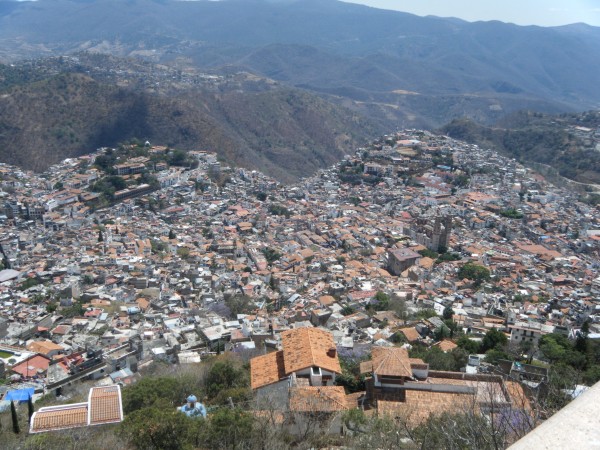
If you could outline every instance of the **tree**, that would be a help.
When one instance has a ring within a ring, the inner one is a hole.
[[[179,247],[177,250],[177,256],[181,257],[179,258],[185,259],[189,258],[190,253],[190,249],[187,247]]]
[[[263,255],[264,255],[267,262],[267,263],[271,264],[276,261],[280,259],[283,255],[275,250],[269,247],[270,248],[264,248],[262,251]]]
[[[98,242],[100,243],[104,241],[104,239],[103,234],[101,229],[99,229],[98,232]]]
[[[478,285],[485,281],[490,280],[490,271],[486,267],[476,264],[470,262],[465,264],[459,269],[458,276],[461,279],[467,279],[472,280]]]
[[[152,406],[159,401],[167,402],[170,408],[174,408],[181,403],[188,393],[183,392],[180,385],[174,377],[144,377],[134,385],[129,386],[123,390],[123,410],[125,415],[143,408],[147,408]]]
[[[225,304],[229,310],[231,317],[236,318],[238,314],[246,314],[250,312],[255,306],[252,300],[249,296],[238,293],[234,295],[226,294],[224,298]]]
[[[375,296],[375,300],[376,302],[374,306],[374,309],[378,311],[385,311],[389,309],[389,305],[390,301],[389,295],[388,295],[381,291],[378,291]]]
[[[16,435],[20,433],[20,427],[19,425],[17,412],[14,403],[14,401],[11,401],[11,413],[12,427],[13,431]]]
[[[463,348],[467,353],[472,354],[476,354],[480,352],[481,343],[480,343],[469,338],[463,335],[458,339],[456,343],[457,343],[458,347]]]
[[[340,354],[339,357],[340,365],[342,369],[342,374],[336,376],[335,384],[339,386],[344,386],[347,393],[352,393],[366,390],[365,389],[365,375],[360,372],[360,363],[369,359],[368,354],[354,353],[356,352],[350,352],[348,353]]]
[[[235,388],[243,388],[249,386],[248,372],[241,368],[236,367],[232,361],[228,359],[220,359],[212,366],[207,375],[206,382],[206,391],[210,400],[214,398],[223,391]]]
[[[435,329],[433,335],[434,333],[434,338],[436,341],[440,341],[448,337],[450,337],[451,333],[450,329],[446,324],[442,324],[442,325]]]
[[[170,165],[175,166],[182,166],[186,165],[187,159],[187,155],[184,151],[180,150],[175,150],[169,154],[168,161]]]
[[[28,398],[28,423],[31,424],[31,419],[34,413],[34,407],[31,395]]]
[[[169,240],[176,239],[176,235],[173,230],[174,229],[170,229],[168,237]]]
[[[443,319],[448,320],[449,320],[453,319],[454,311],[451,305],[448,305],[444,308],[443,313]]]
[[[575,349],[582,353],[586,353],[588,346],[589,325],[589,321],[586,320],[582,325],[581,329],[577,336],[575,343]]]
[[[415,318],[425,320],[432,317],[437,317],[437,314],[435,310],[430,308],[420,309],[415,315]]]
[[[208,426],[204,434],[204,441],[206,448],[223,449],[236,449],[249,447],[252,439],[253,424],[254,420],[251,414],[238,408],[220,408],[210,417]]]
[[[136,410],[127,415],[120,428],[120,432],[134,448],[141,450],[153,449],[158,450],[168,450],[191,449],[194,429],[199,426],[199,421],[190,418],[178,411],[168,403],[162,403]]]
[[[481,348],[481,352],[486,352],[491,349],[495,349],[502,350],[506,345],[508,340],[505,334],[495,329],[492,329],[487,332],[482,341]]]
[[[496,348],[493,348],[488,350],[485,354],[486,354],[485,359],[486,362],[492,364],[496,364],[502,359],[510,359],[510,357],[507,353],[500,349]]]

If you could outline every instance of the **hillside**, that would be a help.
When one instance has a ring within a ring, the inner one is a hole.
[[[600,112],[590,112],[578,114],[563,114],[555,116],[529,112],[521,112],[505,118],[494,127],[486,127],[465,119],[455,120],[443,127],[438,131],[451,137],[486,147],[493,148],[520,161],[545,164],[555,168],[562,176],[581,183],[600,184],[600,153],[597,149],[600,142]]]
[[[34,2],[0,1],[0,60],[11,61],[28,57],[68,53],[82,50],[146,58],[156,62],[224,70],[244,70],[322,94],[361,111],[370,110],[380,111],[378,118],[395,124],[439,126],[462,115],[490,125],[501,115],[524,108],[553,113],[594,108],[600,105],[600,35],[600,29],[583,25],[550,28],[524,27],[496,22],[465,22],[460,20],[417,16],[331,0],[303,0],[279,2],[264,0],[186,1],[162,0],[41,0]]]
[[[347,109],[338,107],[306,92],[275,85],[265,90],[261,79],[253,83],[246,80],[245,86],[252,84],[256,88],[243,91],[222,85],[217,91],[190,87],[171,91],[170,96],[98,81],[82,73],[62,73],[41,80],[7,86],[0,94],[0,149],[2,161],[39,171],[65,158],[87,153],[101,146],[112,146],[135,137],[178,148],[216,151],[225,161],[251,168],[258,168],[286,182],[309,174],[321,167],[329,165],[380,130]]]

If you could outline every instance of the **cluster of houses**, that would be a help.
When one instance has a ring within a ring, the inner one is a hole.
[[[143,365],[158,359],[187,364],[199,362],[207,354],[229,350],[251,360],[252,386],[259,398],[277,397],[282,410],[302,412],[318,404],[331,412],[360,407],[384,411],[415,409],[415,417],[423,417],[455,399],[474,400],[482,409],[491,394],[499,404],[514,407],[518,384],[480,371],[437,373],[396,345],[399,336],[409,344],[439,345],[445,352],[457,347],[450,339],[439,341],[443,310],[451,306],[454,321],[475,341],[493,328],[506,333],[512,343],[537,342],[542,335],[558,331],[574,339],[585,321],[590,321],[590,338],[600,337],[600,273],[600,217],[594,208],[578,201],[576,195],[554,186],[520,164],[488,150],[420,130],[407,130],[386,136],[318,174],[286,186],[256,171],[222,166],[213,153],[191,152],[199,166],[186,168],[152,167],[157,175],[173,178],[146,192],[137,192],[100,211],[85,205],[89,184],[100,176],[90,156],[68,160],[41,175],[0,166],[0,185],[7,212],[0,227],[0,248],[4,269],[0,273],[0,375],[9,379],[0,392],[31,386],[37,393],[66,389],[80,379],[94,379],[105,386],[135,382]],[[340,370],[339,356],[345,352],[372,357],[361,369],[370,376],[365,393],[349,396],[334,381]],[[117,163],[125,178],[142,175],[148,162],[144,158]],[[487,268],[490,276],[478,283],[458,276],[466,263]],[[27,212],[35,202],[40,214]]]

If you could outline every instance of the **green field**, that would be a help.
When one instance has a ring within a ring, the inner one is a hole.
[[[0,358],[7,359],[5,358],[9,358],[14,355],[13,354],[13,353],[8,352],[1,350],[0,351]]]

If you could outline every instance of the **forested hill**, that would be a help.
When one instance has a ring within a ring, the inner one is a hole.
[[[520,161],[540,163],[552,166],[564,177],[583,183],[600,184],[600,111],[591,111],[586,113],[574,114],[548,115],[539,113],[521,112],[507,117],[495,127],[486,127],[465,119],[457,119],[441,128],[439,132],[454,138],[476,144],[493,148]]]
[[[382,131],[368,120],[344,108],[330,103],[310,93],[241,74],[233,77],[210,89],[188,84],[171,88],[161,79],[160,85],[172,91],[167,95],[156,90],[122,86],[135,79],[135,75],[117,80],[104,79],[100,81],[84,73],[71,72],[49,75],[43,71],[8,68],[0,71],[0,161],[39,171],[66,158],[88,153],[104,146],[113,146],[133,138],[182,149],[201,149],[217,152],[223,160],[237,166],[259,169],[285,182],[292,181],[334,163],[347,153]]]

